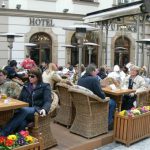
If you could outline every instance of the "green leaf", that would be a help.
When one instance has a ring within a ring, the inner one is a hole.
[[[11,150],[12,148],[11,147],[1,146],[0,145],[0,150]]]

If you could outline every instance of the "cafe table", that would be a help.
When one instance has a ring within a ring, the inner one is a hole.
[[[9,98],[4,99],[0,99],[0,125],[2,125],[6,123],[13,115],[14,110],[20,108],[28,106],[28,103],[15,99],[11,98],[7,97]]]
[[[109,97],[114,99],[116,101],[118,110],[121,111],[122,101],[122,97],[124,94],[128,94],[133,93],[137,90],[131,89],[119,89],[113,90],[107,87],[103,88],[102,87],[103,92]]]

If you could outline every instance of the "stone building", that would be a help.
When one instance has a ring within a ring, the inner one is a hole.
[[[66,31],[61,28],[75,24],[82,24],[87,14],[93,12],[120,5],[137,1],[138,0],[107,0],[107,4],[105,0],[0,0],[1,5],[0,12],[0,33],[12,33],[23,34],[23,37],[16,38],[13,44],[12,55],[12,59],[16,59],[19,63],[22,61],[27,53],[31,55],[31,58],[35,60],[38,65],[43,61],[47,60],[63,66],[70,61],[73,65],[78,63],[78,49],[74,48],[68,49],[61,45],[70,44],[77,45],[77,40],[75,36],[75,32],[71,31]],[[101,46],[93,49],[91,60],[99,66],[105,64],[111,66],[120,61],[122,65],[128,61],[137,62],[137,56],[136,52],[137,46],[136,42],[137,37],[136,22],[131,25],[129,30],[120,30],[120,27],[116,24],[111,24],[109,27],[107,37],[106,34],[106,30],[101,31],[100,24],[95,22],[90,25],[100,28],[95,32],[88,32],[85,41],[97,43],[101,45]],[[10,56],[10,51],[8,47],[8,43],[6,37],[0,37],[0,66],[6,65],[8,60]],[[88,63],[88,54],[87,47],[84,47],[83,50],[82,62],[87,65]],[[125,47],[126,49],[125,53],[123,53],[120,60],[119,52],[115,51],[114,47]],[[37,45],[34,47],[26,47],[24,43],[34,43]],[[140,32],[140,37],[142,33],[142,25],[141,23]],[[145,32],[148,37],[148,30],[146,27]],[[123,45],[119,45],[123,38]],[[107,45],[107,51],[106,48],[106,43]]]

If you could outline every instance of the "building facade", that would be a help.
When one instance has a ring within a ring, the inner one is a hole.
[[[86,15],[88,13],[112,7],[123,4],[132,2],[137,0],[107,0],[107,4],[105,0],[1,0],[0,17],[0,33],[12,33],[23,34],[23,37],[15,38],[15,42],[13,44],[12,55],[12,59],[16,59],[19,63],[23,60],[26,54],[30,54],[33,59],[39,64],[43,61],[47,60],[63,66],[68,62],[74,64],[78,63],[78,49],[74,48],[68,49],[62,46],[66,44],[70,44],[77,45],[77,40],[73,31],[66,31],[62,29],[63,27],[75,24],[82,24],[84,20],[83,19]],[[135,30],[131,31],[121,31],[116,25],[112,24],[109,28],[108,40],[107,41],[107,53],[106,50],[106,30],[104,29],[103,31],[99,30],[93,33],[88,33],[85,40],[99,44],[103,42],[103,47],[94,48],[91,60],[99,66],[105,64],[109,66],[114,66],[112,65],[120,63],[121,66],[129,61],[136,62],[137,57],[135,52],[136,48],[136,44],[137,34]],[[10,56],[10,51],[8,45],[7,38],[3,37],[0,37],[0,66],[6,65],[8,60]],[[88,54],[87,47],[84,47],[83,50],[82,62],[87,65],[88,63]],[[119,52],[115,51],[114,47],[126,47],[127,51],[126,51],[120,56]],[[37,45],[34,47],[26,47],[24,43],[34,43]],[[100,25],[96,24],[92,24],[100,29]],[[121,46],[120,44],[124,38],[124,40]],[[103,33],[103,39],[100,38]],[[107,54],[107,61],[105,59]],[[142,27],[140,30],[142,33]]]

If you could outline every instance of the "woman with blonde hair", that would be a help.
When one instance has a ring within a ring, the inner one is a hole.
[[[48,68],[44,71],[42,75],[43,81],[45,83],[49,83],[51,87],[52,91],[53,90],[55,89],[55,85],[56,83],[61,81],[62,80],[61,76],[57,73],[57,68],[56,64],[52,63],[49,63]]]

